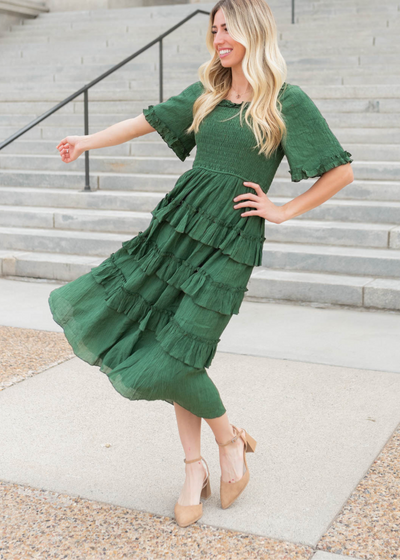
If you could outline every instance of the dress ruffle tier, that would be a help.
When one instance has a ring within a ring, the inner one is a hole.
[[[176,402],[201,417],[210,418],[222,415],[225,411],[217,389],[205,370],[211,365],[222,333],[233,314],[238,314],[253,266],[260,261],[264,237],[257,232],[257,225],[232,212],[235,185],[238,179],[201,169],[192,169],[180,177],[172,191],[162,198],[152,212],[152,221],[145,231],[122,243],[122,247],[99,265],[73,282],[53,291],[49,300],[55,321],[63,327],[76,355],[93,365],[98,365],[108,376],[115,389],[130,399],[163,400],[170,403]],[[82,314],[82,293],[101,314],[89,310]],[[106,338],[113,325],[120,338]],[[197,379],[197,394],[193,395],[193,378]],[[109,326],[106,319],[111,312],[114,319]],[[158,377],[167,377],[161,386]],[[117,317],[124,317],[123,322],[118,322]],[[142,382],[146,371],[147,383]]]
[[[145,329],[156,330],[157,339],[167,352],[188,365],[198,368],[209,367],[221,338],[207,335],[210,323],[220,332],[224,329],[231,315],[238,313],[252,268],[261,258],[264,236],[253,234],[254,225],[232,212],[232,176],[222,187],[219,174],[213,179],[218,181],[219,193],[211,197],[211,191],[215,192],[215,186],[208,170],[192,169],[181,177],[172,191],[163,198],[152,212],[153,218],[146,231],[123,243],[122,248],[131,258],[119,258],[119,252],[92,270],[93,277],[104,287],[107,294],[107,304],[116,311],[125,313]],[[156,303],[146,299],[142,294],[146,283],[151,276],[155,276],[173,291],[163,292]],[[225,269],[226,282],[213,280],[214,269],[218,278],[222,278],[221,269]]]

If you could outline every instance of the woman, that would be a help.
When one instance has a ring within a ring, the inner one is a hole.
[[[222,508],[229,507],[244,489],[249,479],[245,452],[254,451],[257,442],[243,430],[231,425],[219,393],[206,371],[212,360],[222,333],[233,314],[238,313],[253,267],[261,265],[265,220],[279,224],[320,205],[353,180],[350,153],[344,151],[314,103],[298,86],[286,83],[286,64],[278,48],[276,28],[272,13],[264,0],[220,0],[211,11],[207,39],[211,60],[200,67],[198,81],[164,102],[147,108],[138,117],[120,122],[100,132],[84,137],[65,137],[57,147],[64,162],[74,161],[86,150],[120,144],[156,130],[182,162],[196,144],[198,148],[192,169],[185,172],[152,212],[153,217],[148,229],[122,244],[121,248],[87,274],[51,292],[49,302],[55,321],[62,326],[75,354],[92,365],[98,365],[119,393],[129,399],[161,400],[173,404],[185,457],[186,479],[175,507],[175,516],[180,526],[188,526],[202,516],[201,498],[210,494],[208,465],[203,466],[200,448],[201,419],[205,419],[218,442],[221,471],[220,490]],[[266,194],[284,154],[288,160],[292,181],[313,177],[321,177],[310,189],[282,206],[273,205]]]

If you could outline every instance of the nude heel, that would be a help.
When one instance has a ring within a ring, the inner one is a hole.
[[[208,499],[211,495],[211,488],[209,476],[208,475],[205,484],[202,489],[201,494],[201,498]]]
[[[202,503],[186,506],[180,505],[177,501],[174,510],[176,521],[180,527],[186,527],[200,519],[202,517],[203,511]],[[206,466],[207,473],[203,483],[203,485],[200,497],[206,499],[211,495],[210,474],[207,462],[202,456],[198,458],[190,461],[184,460],[185,463],[192,463],[201,460],[203,460]]]
[[[255,452],[255,449],[257,444],[256,440],[253,439],[246,431],[246,452]]]
[[[254,452],[256,447],[256,442],[244,429],[240,432],[233,424],[232,426],[235,436],[227,442],[223,443],[219,443],[216,439],[217,444],[222,447],[227,445],[236,441],[238,437],[242,437],[244,444],[243,454],[244,466],[244,472],[242,477],[237,481],[233,483],[223,481],[221,475],[220,482],[220,491],[221,507],[224,509],[228,508],[240,495],[248,484],[250,476],[246,456],[246,452]]]

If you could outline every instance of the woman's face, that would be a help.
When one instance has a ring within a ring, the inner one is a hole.
[[[220,8],[215,14],[212,28],[212,32],[214,35],[214,46],[219,56],[221,65],[225,67],[232,67],[241,63],[245,53],[245,47],[240,43],[231,38],[225,23],[225,16]]]

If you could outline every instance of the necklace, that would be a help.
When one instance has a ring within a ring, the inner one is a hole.
[[[231,89],[237,94],[236,97],[238,99],[244,95],[248,90],[249,84],[248,85],[244,93],[240,94],[232,87],[234,86],[231,86]]]

